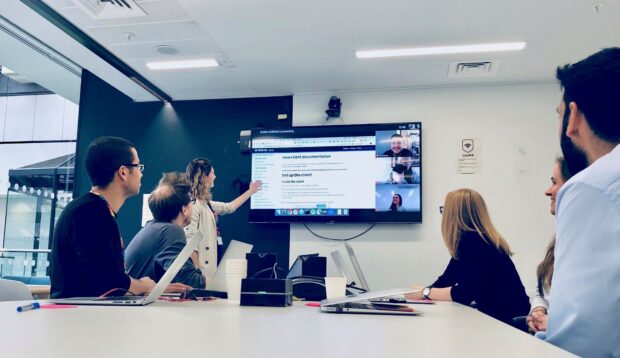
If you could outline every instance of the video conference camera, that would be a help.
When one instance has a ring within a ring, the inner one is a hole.
[[[329,116],[325,119],[334,118],[338,118],[340,117],[342,104],[340,98],[339,98],[335,96],[331,96],[329,101],[328,104],[328,109],[324,112]]]

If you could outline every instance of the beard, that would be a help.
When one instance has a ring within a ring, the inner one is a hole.
[[[570,112],[568,105],[566,105],[562,125],[562,130],[560,140],[561,149],[569,172],[573,176],[588,167],[589,163],[586,155],[584,151],[575,145],[572,141],[566,134]]]

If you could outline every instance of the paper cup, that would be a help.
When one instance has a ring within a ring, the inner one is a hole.
[[[326,298],[328,299],[342,297],[346,296],[346,289],[347,277],[325,277]]]

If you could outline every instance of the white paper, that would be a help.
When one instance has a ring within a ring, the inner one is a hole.
[[[468,137],[457,139],[456,144],[456,158],[457,174],[477,174],[481,172],[481,160],[480,156],[481,150],[481,142],[480,138]]]
[[[153,216],[148,205],[148,199],[150,196],[150,194],[143,194],[142,216],[142,227],[144,227],[145,226],[147,221],[153,220]]]

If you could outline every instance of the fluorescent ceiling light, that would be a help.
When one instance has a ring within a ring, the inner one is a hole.
[[[512,42],[510,43],[496,43],[453,46],[427,47],[411,48],[378,50],[356,51],[356,57],[360,59],[371,58],[401,57],[404,56],[419,56],[428,55],[451,54],[476,53],[510,51],[521,50],[525,48],[526,44],[525,42]]]
[[[147,62],[146,65],[149,69],[154,70],[167,70],[182,69],[199,68],[218,67],[219,63],[215,59],[211,58],[204,58],[206,59],[185,60],[173,61],[169,61]]]

